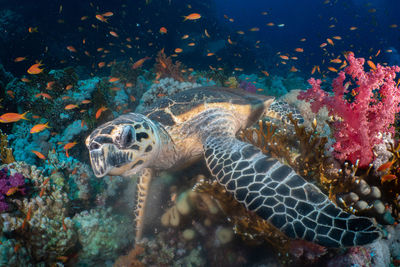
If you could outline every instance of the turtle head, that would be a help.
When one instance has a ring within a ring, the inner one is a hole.
[[[117,175],[128,176],[137,173],[149,165],[152,161],[156,159],[160,150],[161,144],[158,128],[159,126],[143,115],[135,113],[128,113],[100,126],[91,133],[86,140],[86,145],[89,150],[91,164],[95,175],[98,177],[102,177],[106,175]]]

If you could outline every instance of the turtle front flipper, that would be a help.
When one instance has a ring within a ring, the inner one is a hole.
[[[151,180],[153,175],[153,171],[148,168],[144,168],[141,172],[137,182],[136,201],[135,213],[136,227],[135,231],[136,233],[135,240],[135,244],[136,244],[140,243],[142,236],[144,224],[144,215],[146,206],[147,196]]]
[[[295,173],[293,169],[275,159],[266,156],[257,148],[250,144],[242,142],[232,137],[211,136],[205,138],[204,147],[206,162],[212,174],[225,189],[234,195],[235,199],[244,205],[248,210],[252,211],[285,233],[288,237],[296,239],[303,239],[314,242],[327,247],[344,247],[368,244],[381,237],[382,233],[370,218],[358,217],[343,211],[330,201],[328,197],[324,194],[314,185],[308,182]]]

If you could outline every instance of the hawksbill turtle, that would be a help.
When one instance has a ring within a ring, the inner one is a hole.
[[[237,139],[238,132],[254,124],[269,108],[275,98],[251,94],[235,89],[212,87],[200,87],[187,90],[159,100],[142,112],[125,114],[96,128],[86,139],[86,145],[89,150],[91,165],[96,176],[115,175],[129,176],[139,172],[137,199],[136,241],[140,241],[147,191],[151,178],[156,171],[172,169],[202,158],[204,159],[213,177],[229,192],[233,194],[236,200],[244,205],[247,210],[252,211],[282,231],[290,238],[307,240],[329,247],[343,247],[367,244],[381,237],[382,231],[371,218],[359,217],[341,210],[318,188],[300,176],[290,167],[264,154],[256,147]]]

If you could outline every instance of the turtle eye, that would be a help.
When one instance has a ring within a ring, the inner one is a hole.
[[[135,141],[134,138],[135,131],[132,126],[125,126],[122,131],[120,138],[120,142],[121,146],[122,147],[126,148],[131,146],[134,142]]]

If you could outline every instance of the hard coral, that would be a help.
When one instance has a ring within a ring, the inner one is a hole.
[[[158,78],[172,78],[175,80],[182,82],[185,80],[183,76],[181,62],[177,61],[173,64],[171,57],[167,57],[165,53],[164,54],[164,49],[163,49],[159,51],[159,52],[156,59],[155,70],[156,73]]]
[[[308,81],[313,87],[307,91],[300,94],[299,99],[310,101],[313,112],[316,113],[324,106],[328,108],[331,116],[339,117],[332,125],[333,134],[336,142],[333,146],[335,157],[343,161],[348,160],[354,164],[358,158],[360,167],[365,167],[374,159],[373,148],[376,144],[380,144],[383,140],[378,137],[383,133],[393,133],[394,128],[392,126],[395,121],[395,114],[400,111],[400,93],[394,81],[396,73],[400,71],[400,67],[396,66],[388,67],[384,67],[379,64],[370,71],[365,73],[363,65],[365,61],[363,58],[355,58],[353,53],[349,52],[346,58],[349,64],[345,69],[339,73],[337,78],[332,82],[333,96],[321,89],[321,80],[316,80],[312,78]],[[349,81],[345,82],[348,77]],[[355,86],[351,86],[352,82]]]

